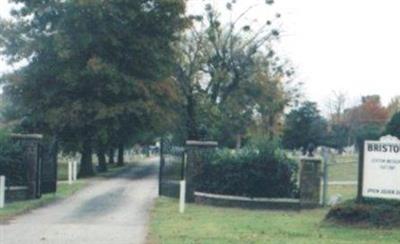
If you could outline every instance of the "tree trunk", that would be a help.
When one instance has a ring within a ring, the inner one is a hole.
[[[87,140],[84,140],[81,154],[82,154],[80,167],[78,175],[79,178],[93,176],[94,174],[92,158],[92,149],[91,140],[89,139],[85,139]]]
[[[117,165],[119,166],[123,166],[124,164],[124,146],[122,143],[118,145],[118,160]]]
[[[188,101],[186,108],[187,112],[187,133],[188,139],[192,140],[196,140],[199,139],[199,135],[197,125],[195,113],[195,103],[193,97],[191,95],[187,97],[187,101]]]
[[[239,134],[237,135],[236,136],[236,150],[239,150],[241,147],[242,136]]]
[[[109,164],[115,164],[114,158],[115,154],[115,152],[113,148],[112,147],[109,151],[109,156],[108,154],[109,158]]]
[[[107,170],[107,164],[105,155],[105,151],[104,148],[101,147],[97,153],[98,160],[99,166],[99,172],[106,172]]]

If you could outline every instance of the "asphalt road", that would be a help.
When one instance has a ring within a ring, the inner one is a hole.
[[[149,212],[157,195],[156,161],[154,160],[142,165],[133,167],[110,179],[94,179],[89,186],[67,199],[33,211],[25,215],[20,216],[8,223],[0,225],[0,244],[106,244],[139,244],[145,242],[149,217]]]

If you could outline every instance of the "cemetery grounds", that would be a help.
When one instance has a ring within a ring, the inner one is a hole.
[[[184,214],[178,214],[178,200],[163,197],[158,199],[152,213],[152,217],[148,242],[152,244],[157,243],[246,243],[347,243],[400,243],[400,229],[381,229],[363,226],[342,226],[323,221],[330,207],[311,210],[292,211],[272,210],[247,210],[232,208],[225,208],[188,204]],[[356,155],[344,155],[342,156],[332,156],[329,160],[328,179],[331,183],[328,188],[328,199],[338,199],[344,200],[356,197],[357,187],[354,183],[357,181],[358,163]]]

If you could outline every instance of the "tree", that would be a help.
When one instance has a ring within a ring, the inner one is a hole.
[[[338,150],[339,154],[343,152],[345,147],[349,145],[349,127],[348,127],[343,123],[337,123],[339,124],[334,124],[328,125],[328,129],[326,139],[324,143],[325,146],[328,146],[334,148]]]
[[[346,105],[347,97],[345,93],[340,91],[333,91],[331,96],[329,98],[326,105],[328,112],[329,119],[332,124],[339,124],[343,122],[343,116]]]
[[[323,140],[326,135],[327,123],[325,119],[321,116],[316,103],[307,101],[302,103],[300,107],[291,111],[286,117],[285,121],[282,141],[284,146],[289,149],[301,149],[304,155],[306,153],[308,148],[310,144],[313,144],[315,147],[319,145],[323,145]]]
[[[231,146],[232,138],[236,138],[236,145],[240,147],[240,141],[254,123],[257,114],[261,114],[264,122],[268,120],[270,125],[275,124],[278,117],[276,113],[281,112],[291,98],[288,91],[282,88],[286,78],[294,73],[287,65],[287,63],[278,57],[272,47],[271,43],[279,38],[279,32],[273,25],[271,20],[266,21],[257,28],[253,29],[244,19],[253,6],[234,17],[235,1],[226,1],[226,10],[232,17],[226,21],[220,16],[224,15],[215,9],[213,5],[206,3],[204,15],[192,16],[193,24],[191,30],[185,34],[183,41],[179,46],[181,54],[176,71],[176,78],[184,98],[184,105],[182,109],[185,115],[187,137],[191,139],[200,139],[200,128],[206,128],[207,137],[214,139],[218,138],[222,144]],[[267,87],[274,89],[279,92],[266,92]],[[279,99],[271,99],[266,96],[272,96]],[[271,104],[276,100],[278,104]],[[280,17],[277,13],[276,18]]]
[[[400,138],[400,112],[396,112],[386,126],[385,130],[385,134],[389,134],[398,138]]]
[[[389,118],[392,118],[396,113],[400,112],[400,96],[394,96],[396,97],[392,98],[388,106],[387,105],[387,110],[389,114]]]
[[[360,125],[356,130],[355,135],[355,144],[358,149],[362,148],[362,143],[366,140],[378,140],[382,134],[383,130],[382,126],[381,126],[377,124],[362,124],[364,125]]]
[[[324,145],[337,149],[339,153],[342,153],[345,147],[349,145],[350,129],[349,125],[345,123],[345,114],[347,97],[345,93],[341,92],[333,91],[331,96],[329,98],[327,103],[328,117],[328,128],[327,137]]]
[[[349,143],[359,143],[361,139],[359,138],[368,138],[364,135],[369,135],[370,139],[374,138],[383,131],[384,127],[388,120],[389,114],[386,108],[381,104],[380,97],[377,95],[371,95],[362,97],[362,103],[359,105],[345,110],[344,115],[343,123],[349,128],[350,138]],[[370,133],[366,130],[371,130]]]
[[[23,127],[26,131],[57,135],[62,141],[65,150],[78,151],[82,153],[80,176],[93,175],[92,154],[96,150],[102,162],[106,147],[122,146],[132,137],[139,137],[138,133],[164,130],[174,120],[173,109],[178,96],[173,82],[170,78],[174,62],[175,52],[171,45],[178,40],[178,33],[186,27],[187,21],[183,15],[185,10],[185,1],[143,0],[136,1],[122,0],[98,1],[39,1],[13,0],[24,5],[20,8],[13,11],[14,21],[0,21],[0,46],[3,54],[7,56],[10,63],[25,60],[29,60],[29,64],[4,78],[5,86],[4,93],[26,123]]]

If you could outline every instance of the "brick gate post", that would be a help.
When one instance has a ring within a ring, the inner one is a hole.
[[[187,141],[186,144],[187,161],[186,170],[186,202],[194,202],[195,183],[194,181],[197,175],[201,174],[204,164],[207,159],[206,155],[210,153],[218,147],[218,143],[214,141]]]

